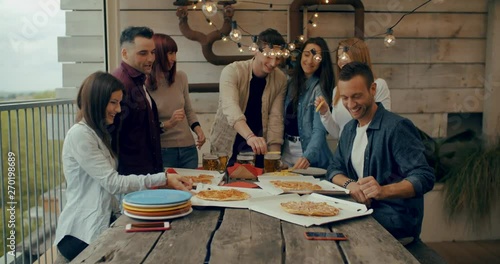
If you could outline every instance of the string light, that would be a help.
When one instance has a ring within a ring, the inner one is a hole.
[[[207,17],[206,20],[207,22],[210,26],[213,25],[212,21],[210,21]]]
[[[329,0],[325,0],[325,3],[328,4],[329,2]]]
[[[396,39],[393,34],[393,31],[390,27],[387,31],[386,35],[384,39],[384,43],[386,47],[391,47],[395,45],[396,41]]]
[[[314,17],[317,18],[319,17],[319,15],[316,11],[316,13],[314,13]]]
[[[343,46],[343,51],[339,57],[338,58],[339,64],[340,62],[343,66],[344,65],[350,62],[350,57],[347,52],[349,48],[346,45],[344,48]]]
[[[241,40],[242,36],[242,34],[240,30],[238,30],[237,22],[236,21],[232,21],[232,30],[229,35],[230,38],[235,42],[239,42]]]
[[[309,51],[313,54],[313,58],[316,62],[320,63],[318,62],[321,62],[322,58],[321,54],[317,53],[317,52],[314,48]]]
[[[305,40],[305,36],[304,35],[300,35],[299,37],[299,41],[302,42],[306,41]]]
[[[207,0],[202,6],[202,10],[204,14],[208,17],[211,17],[217,14],[217,5],[213,2],[209,0]]]
[[[256,44],[257,40],[257,36],[252,36],[252,43],[249,47],[249,51],[254,52],[258,51],[259,49],[258,45]]]
[[[287,59],[290,55],[290,51],[287,49],[286,48],[283,52],[282,57],[283,55],[283,58]]]
[[[239,49],[239,52],[242,53],[243,53],[243,49],[241,43],[238,42],[237,45]]]
[[[289,43],[288,46],[288,50],[291,51],[295,50],[296,46],[295,43]]]

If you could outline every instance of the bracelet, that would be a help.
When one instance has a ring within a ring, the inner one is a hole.
[[[343,188],[346,189],[347,189],[347,186],[351,183],[356,182],[356,181],[352,179],[349,179],[344,183]]]
[[[256,136],[252,133],[248,135],[245,139],[247,141],[252,137]]]

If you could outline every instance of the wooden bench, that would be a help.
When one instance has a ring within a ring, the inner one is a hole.
[[[447,263],[443,257],[442,257],[435,251],[429,247],[424,243],[420,240],[418,241],[410,244],[406,246],[407,249],[420,263],[425,264],[436,264]]]

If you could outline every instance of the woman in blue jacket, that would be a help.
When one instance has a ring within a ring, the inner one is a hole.
[[[332,156],[331,152],[326,141],[326,131],[321,122],[320,115],[315,110],[314,102],[317,96],[322,96],[325,98],[331,98],[334,78],[331,58],[329,49],[324,39],[320,37],[315,37],[307,40],[304,44],[298,59],[299,63],[293,72],[287,88],[287,94],[285,99],[284,134],[285,139],[283,144],[282,159],[284,163],[297,169],[304,169],[310,166],[324,168],[326,169]],[[331,102],[327,102],[329,106]]]

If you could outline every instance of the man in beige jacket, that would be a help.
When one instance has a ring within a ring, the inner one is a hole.
[[[283,106],[287,79],[284,73],[277,68],[284,58],[280,56],[271,56],[267,55],[271,49],[281,49],[285,44],[285,40],[279,32],[273,29],[267,29],[259,34],[257,44],[259,48],[252,59],[245,61],[238,61],[230,64],[223,69],[220,79],[220,88],[219,105],[211,131],[210,138],[212,152],[226,152],[230,155],[229,167],[235,162],[237,153],[244,151],[253,151],[256,155],[256,167],[263,167],[263,155],[269,151],[279,151],[283,142]]]

